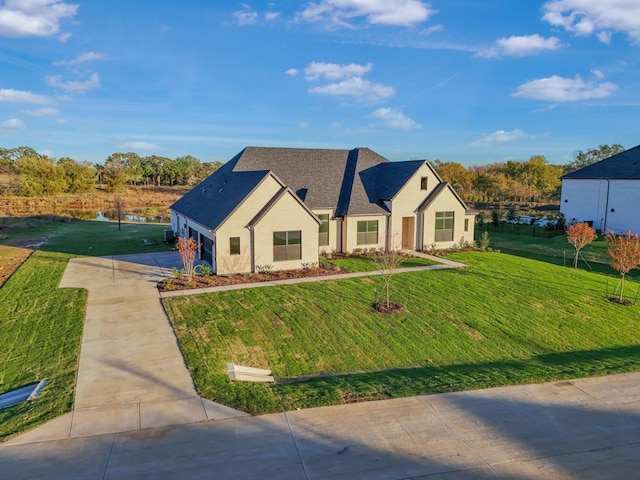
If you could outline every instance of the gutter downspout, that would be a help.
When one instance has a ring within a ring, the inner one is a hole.
[[[606,203],[604,221],[603,230],[602,228],[602,233],[606,233],[607,229],[607,224],[609,208],[609,197],[610,185],[610,181],[611,180],[607,179],[607,186]]]
[[[253,227],[249,226],[247,226],[248,229],[250,233],[250,265],[251,273],[255,273],[255,243],[254,238],[255,236]]]

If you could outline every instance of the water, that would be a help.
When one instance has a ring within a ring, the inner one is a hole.
[[[126,222],[143,223],[170,223],[170,216],[158,214],[154,215],[144,215],[142,212],[135,212],[131,214],[126,214],[122,216],[122,221]],[[118,217],[116,212],[106,212],[98,211],[94,219],[100,221],[117,221]]]

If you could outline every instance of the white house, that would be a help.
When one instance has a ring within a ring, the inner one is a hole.
[[[210,263],[218,274],[258,271],[268,265],[275,270],[302,268],[318,261],[319,253],[395,248],[418,250],[429,248],[447,248],[456,244],[473,241],[475,211],[469,209],[449,184],[443,181],[426,160],[391,162],[367,148],[345,150],[247,147],[171,206],[173,230],[180,236],[194,238],[200,245],[200,258]]]
[[[562,176],[561,210],[568,223],[579,222],[589,222],[599,231],[612,231],[618,234],[623,234],[630,230],[640,234],[640,145],[568,174]]]

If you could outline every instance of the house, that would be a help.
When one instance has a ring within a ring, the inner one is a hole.
[[[216,273],[223,274],[258,271],[266,267],[275,270],[294,269],[318,262],[319,253],[394,248],[410,249],[447,248],[461,242],[473,242],[475,212],[468,209],[450,185],[442,180],[430,164],[423,160],[392,162],[366,148],[346,150],[247,147],[171,206],[172,227],[179,236],[193,238],[200,243],[200,257],[211,264]]]
[[[609,231],[622,235],[629,230],[640,234],[640,145],[565,175],[562,177],[561,210],[568,223],[577,222],[589,222],[596,229],[604,232]]]

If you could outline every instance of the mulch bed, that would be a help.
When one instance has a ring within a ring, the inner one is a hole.
[[[636,304],[634,302],[627,299],[616,297],[607,297],[609,301],[620,304],[626,306],[632,306]]]
[[[378,302],[373,306],[376,311],[383,314],[399,313],[404,311],[405,307],[403,305],[393,302],[389,302],[389,304],[383,301]]]
[[[346,273],[348,272],[336,266],[330,265],[315,268],[291,270],[274,271],[270,273],[258,273],[244,274],[195,276],[189,281],[184,277],[166,279],[158,283],[158,290],[162,292],[169,291],[191,289],[214,287],[243,284],[275,281],[280,280],[326,276]]]

